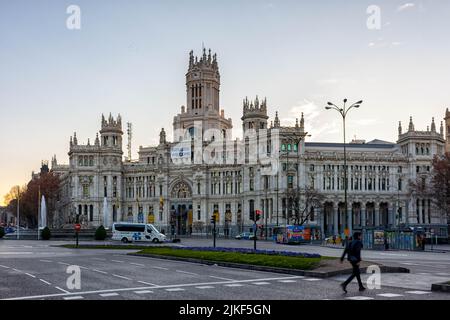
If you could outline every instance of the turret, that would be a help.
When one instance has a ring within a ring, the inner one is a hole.
[[[243,100],[243,115],[241,119],[243,122],[243,132],[250,129],[254,129],[257,131],[260,129],[267,129],[267,121],[269,117],[267,115],[267,99],[260,101],[257,95],[255,101],[249,101],[247,97]]]
[[[450,152],[450,112],[448,108],[446,110],[446,114],[444,119],[445,121],[446,134],[445,138],[446,142],[446,152]]]
[[[112,148],[118,151],[122,152],[122,138],[123,134],[122,127],[121,117],[119,114],[116,120],[113,117],[111,113],[110,114],[107,122],[102,114],[102,120],[100,133],[101,137],[101,146],[104,148]]]

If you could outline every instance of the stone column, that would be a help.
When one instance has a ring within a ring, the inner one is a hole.
[[[360,213],[361,217],[361,227],[365,227],[366,225],[366,208],[364,204],[361,204],[361,209]]]
[[[337,235],[339,234],[338,223],[338,206],[335,206],[333,203],[333,225],[334,235],[338,236]]]

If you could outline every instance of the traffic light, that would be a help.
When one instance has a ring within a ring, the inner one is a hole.
[[[255,212],[254,211],[250,211],[250,219],[251,221],[255,221]]]
[[[260,210],[256,210],[256,214],[254,222],[255,220],[255,222],[260,220],[261,216],[261,211]]]
[[[216,221],[216,215],[212,215],[211,218],[211,223],[213,223],[213,225]]]

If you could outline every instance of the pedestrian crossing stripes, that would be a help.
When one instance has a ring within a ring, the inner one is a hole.
[[[143,290],[139,291],[134,291],[134,293],[139,294],[146,294],[153,293],[153,291],[147,290]]]
[[[418,290],[414,291],[406,291],[406,293],[420,295],[430,294],[432,292],[427,291],[423,291]]]
[[[120,294],[116,293],[103,293],[105,294],[100,294],[101,297],[110,297],[117,296]]]
[[[179,288],[170,288],[168,289],[165,290],[169,292],[174,292],[185,291],[185,289]]]
[[[405,295],[400,294],[388,293],[384,293],[382,294],[377,294],[377,296],[390,298],[397,297],[401,297]]]
[[[319,281],[323,279],[313,278],[306,278],[302,280],[307,281]]]
[[[224,286],[228,287],[241,287],[244,285],[240,284],[228,284]]]
[[[80,300],[85,298],[82,296],[68,296],[70,297],[65,297],[62,299],[67,300]]]
[[[374,298],[373,297],[361,296],[356,296],[352,297],[349,297],[345,299],[352,300],[374,300]]]

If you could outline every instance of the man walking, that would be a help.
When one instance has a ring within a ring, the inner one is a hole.
[[[348,260],[352,266],[352,274],[345,282],[341,284],[341,286],[344,292],[347,293],[346,287],[356,276],[358,283],[359,287],[359,291],[363,291],[366,290],[361,281],[359,265],[361,261],[361,250],[363,246],[361,239],[361,232],[355,232],[353,236],[353,240],[347,244],[341,258],[341,263],[343,262],[346,255]]]

